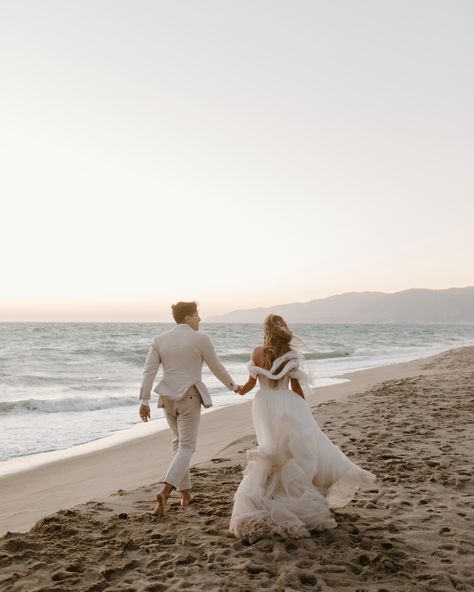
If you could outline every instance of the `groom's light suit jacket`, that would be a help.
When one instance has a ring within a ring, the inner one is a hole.
[[[202,366],[205,361],[212,373],[229,389],[233,390],[235,384],[215,353],[211,340],[206,334],[194,330],[186,324],[178,324],[174,328],[159,335],[155,338],[146,358],[140,394],[140,400],[149,401],[155,377],[161,364],[163,371],[162,379],[153,391],[160,395],[157,407],[163,407],[162,395],[177,400],[181,399],[190,387],[194,385],[200,393],[204,407],[212,407],[212,400],[206,386],[202,381]]]

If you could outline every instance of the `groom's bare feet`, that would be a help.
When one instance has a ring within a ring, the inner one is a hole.
[[[163,489],[157,494],[156,498],[157,502],[154,508],[150,514],[153,516],[163,517],[165,514],[165,510],[168,498],[173,488],[170,484],[165,483]]]
[[[157,502],[154,508],[151,512],[150,514],[153,516],[163,517],[165,513],[165,510],[167,499],[161,492],[159,492],[156,497]]]
[[[181,493],[180,505],[182,506],[186,506],[192,503],[193,499],[191,495],[190,490],[183,490]]]

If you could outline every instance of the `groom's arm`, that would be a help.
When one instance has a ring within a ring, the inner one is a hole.
[[[140,390],[140,404],[149,405],[149,401],[154,380],[160,366],[161,361],[158,346],[158,340],[155,339],[150,348],[145,361],[142,382]]]
[[[234,390],[238,387],[217,356],[210,338],[204,334],[200,334],[200,349],[202,357],[213,374],[230,390]]]

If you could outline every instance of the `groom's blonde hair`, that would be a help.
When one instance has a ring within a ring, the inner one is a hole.
[[[180,301],[177,303],[172,305],[172,314],[174,319],[177,324],[181,324],[185,322],[185,317],[189,315],[193,315],[197,310],[197,306],[198,306],[197,302],[186,302]]]

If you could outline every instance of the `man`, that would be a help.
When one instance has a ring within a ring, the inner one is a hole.
[[[163,370],[162,379],[154,390],[159,394],[158,406],[164,409],[165,416],[174,436],[173,443],[174,456],[166,474],[163,487],[157,495],[157,502],[152,514],[163,517],[168,497],[174,488],[180,490],[182,507],[191,503],[191,486],[189,468],[192,455],[195,449],[202,405],[207,408],[212,406],[212,401],[207,389],[202,380],[202,365],[204,360],[211,371],[228,389],[237,392],[238,387],[217,357],[210,339],[206,334],[199,332],[200,319],[196,302],[179,302],[171,307],[176,327],[159,335],[154,340],[146,358],[140,394],[140,418],[146,422],[151,417],[149,403],[150,396],[154,380],[161,363]]]

